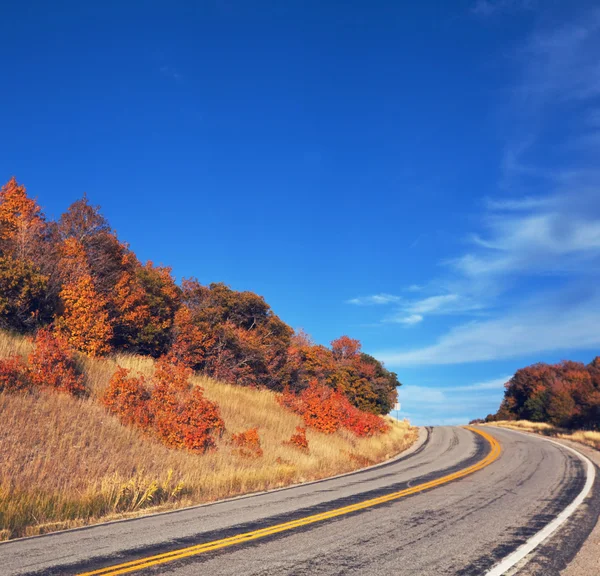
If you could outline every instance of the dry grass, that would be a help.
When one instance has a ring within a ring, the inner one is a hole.
[[[218,450],[201,456],[169,449],[137,430],[122,426],[116,418],[108,414],[97,402],[117,364],[146,373],[153,371],[153,360],[128,355],[104,360],[80,359],[91,394],[89,398],[81,400],[60,394],[0,395],[0,539],[38,534],[104,520],[181,507],[333,475],[384,460],[405,449],[416,440],[417,432],[406,422],[390,421],[392,428],[388,434],[371,438],[358,438],[343,430],[330,436],[308,430],[309,454],[285,444],[302,420],[281,407],[272,392],[236,387],[198,376],[193,381],[205,389],[206,396],[219,404],[228,431],[218,443]],[[243,459],[229,444],[231,434],[254,427],[258,427],[264,455],[261,459]],[[0,334],[0,358],[13,353],[28,354],[31,344],[24,339]]]
[[[524,420],[520,421],[499,421],[486,424],[492,426],[498,426],[517,430],[537,433],[543,435],[569,440],[583,444],[598,450],[600,450],[600,432],[588,431],[572,431],[556,427],[546,423],[539,423]]]

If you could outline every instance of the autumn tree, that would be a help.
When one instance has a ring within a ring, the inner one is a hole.
[[[175,334],[174,349],[181,354],[183,349],[194,350],[195,359],[192,368],[202,370],[215,377],[243,385],[265,386],[272,389],[283,389],[287,381],[287,356],[292,330],[275,315],[262,297],[250,292],[237,292],[223,284],[201,285],[197,280],[184,280],[182,300],[187,312],[179,318],[180,323]],[[199,338],[194,344],[191,340],[192,334]]]
[[[20,261],[34,261],[35,252],[43,241],[46,228],[46,224],[40,207],[35,200],[28,197],[24,186],[18,184],[14,176],[0,190],[0,250],[2,254],[7,254]]]
[[[180,302],[180,289],[176,286],[169,268],[155,266],[150,262],[142,266],[132,252],[126,252],[122,259],[122,269],[109,301],[114,318],[114,346],[142,354],[147,354],[156,357],[166,353],[171,341],[173,325]]]
[[[50,259],[46,257],[47,247],[47,225],[40,208],[35,200],[27,196],[26,189],[11,178],[7,184],[0,189],[0,326],[19,331],[31,330],[50,319],[51,315],[48,293],[49,276],[42,267]]]
[[[505,395],[498,412],[493,418],[497,420],[522,419],[540,422],[548,422],[557,426],[572,428],[600,428],[600,400],[599,377],[600,361],[595,360],[588,366],[578,362],[564,361],[554,365],[536,364],[518,370],[505,386]]]
[[[111,293],[122,271],[122,263],[126,248],[118,239],[105,217],[101,214],[99,206],[90,205],[86,195],[84,196],[70,205],[57,222],[57,228],[60,241],[70,240],[79,243],[83,248],[89,272],[93,279],[97,290],[106,297]]]
[[[97,356],[105,354],[110,351],[110,343],[113,331],[107,310],[107,301],[96,289],[87,261],[84,248],[81,242],[73,238],[68,238],[63,243],[61,253],[61,271],[64,281],[59,295],[62,309],[60,314],[57,318],[57,328],[64,333],[72,347],[90,356]]]
[[[48,281],[48,277],[42,274],[32,261],[25,259],[14,259],[11,255],[0,256],[0,327],[21,332],[31,330],[49,315],[46,303],[46,293]]]

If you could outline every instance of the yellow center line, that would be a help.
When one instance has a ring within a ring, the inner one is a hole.
[[[220,549],[240,544],[347,514],[399,499],[403,497],[436,487],[471,474],[489,465],[499,457],[501,448],[497,440],[486,432],[470,427],[465,427],[483,437],[489,442],[491,449],[488,455],[478,462],[468,467],[438,479],[383,496],[370,499],[350,505],[291,521],[221,539],[131,561],[80,574],[77,576],[114,576],[127,573]]]

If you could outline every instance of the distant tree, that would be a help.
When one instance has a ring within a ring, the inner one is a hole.
[[[598,386],[600,363],[596,360],[587,366],[579,362],[564,361],[554,365],[536,364],[518,370],[506,385],[505,395],[498,412],[494,417],[499,420],[523,419],[540,422],[548,422],[559,427],[574,428],[600,428],[600,390]]]

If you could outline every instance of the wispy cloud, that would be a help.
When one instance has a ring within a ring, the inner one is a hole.
[[[424,424],[451,425],[466,423],[476,417],[482,417],[491,412],[496,411],[504,391],[504,383],[510,380],[510,375],[487,381],[470,384],[447,386],[432,386],[406,385],[399,388],[399,398],[402,408],[400,416],[407,417],[415,424],[419,425]]]
[[[485,321],[475,321],[457,326],[442,336],[432,345],[415,349],[383,350],[374,354],[390,367],[422,365],[457,364],[523,357],[544,352],[560,352],[572,350],[597,350],[600,346],[600,295],[574,300],[578,296],[566,294],[553,294],[545,298],[538,295],[525,305],[503,316]]]
[[[535,199],[498,201],[488,204],[495,209],[484,218],[486,229],[484,234],[471,237],[473,250],[447,262],[456,270],[467,277],[513,273],[541,274],[555,274],[589,269],[591,263],[600,257],[600,195],[589,195],[586,204],[573,203],[569,193],[553,196]]]
[[[347,300],[346,303],[354,305],[362,306],[385,305],[392,303],[399,302],[402,298],[391,294],[381,293],[380,294],[358,297]]]
[[[390,320],[392,322],[408,325],[414,325],[419,323],[423,321],[423,316],[419,314],[412,314],[408,316],[403,316],[399,315]]]
[[[400,303],[396,308],[393,313],[384,318],[383,322],[411,325],[421,322],[426,315],[438,315],[463,314],[482,309],[480,304],[457,294],[451,293],[431,296],[415,300],[407,300]]]
[[[500,179],[497,193],[484,197],[473,233],[466,237],[464,248],[443,262],[443,272],[424,285],[421,298],[397,300],[384,321],[409,326],[424,322],[430,315],[457,315],[460,321],[428,345],[384,350],[375,354],[392,367],[470,363],[582,350],[597,351],[600,347],[600,174],[597,143],[600,139],[600,66],[600,10],[592,9],[578,14],[575,19],[538,18],[535,30],[514,54],[519,59],[511,99],[511,133],[506,135],[505,157],[499,157]],[[524,2],[477,2],[476,11],[485,14],[525,7]]]

